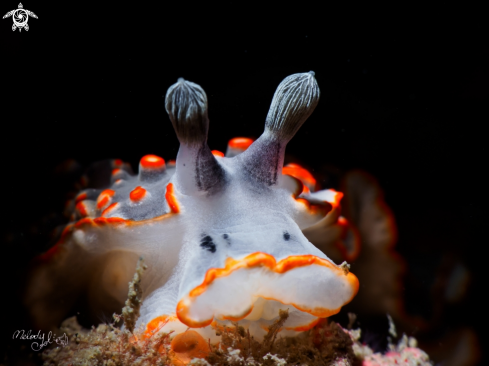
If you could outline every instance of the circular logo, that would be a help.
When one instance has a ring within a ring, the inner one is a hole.
[[[24,27],[27,23],[28,19],[28,15],[26,11],[23,9],[16,9],[12,15],[14,24],[18,27]]]

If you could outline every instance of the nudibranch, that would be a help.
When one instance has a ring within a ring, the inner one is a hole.
[[[221,326],[237,321],[257,339],[262,338],[281,310],[288,310],[289,316],[280,334],[289,336],[311,328],[321,319],[335,314],[357,294],[359,282],[346,263],[337,265],[305,237],[344,227],[339,205],[342,194],[333,190],[316,190],[315,182],[309,172],[296,165],[284,166],[284,152],[287,144],[316,107],[320,92],[313,72],[289,75],[278,87],[273,97],[262,136],[255,140],[240,138],[231,140],[225,155],[210,149],[207,144],[208,129],[207,98],[203,89],[197,84],[181,79],[167,90],[165,105],[180,144],[176,161],[166,163],[160,156],[148,155],[141,158],[138,175],[132,175],[129,167],[118,159],[102,164],[110,179],[109,186],[82,190],[71,204],[74,220],[66,226],[57,244],[39,258],[40,262],[30,283],[26,301],[32,315],[41,326],[59,321],[83,292],[88,305],[97,312],[122,306],[127,295],[127,285],[134,272],[137,257],[143,256],[148,267],[142,282],[144,299],[138,324],[149,334],[159,331],[183,332],[190,327],[212,342],[219,341],[216,332]],[[336,240],[336,235],[318,239],[322,244]]]

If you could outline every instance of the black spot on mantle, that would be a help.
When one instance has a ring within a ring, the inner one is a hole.
[[[286,230],[283,234],[283,237],[285,241],[288,241],[290,239],[290,235]]]
[[[215,253],[216,251],[216,246],[213,242],[212,237],[208,236],[204,236],[201,240],[201,242],[200,246],[204,249],[206,249],[212,253]]]

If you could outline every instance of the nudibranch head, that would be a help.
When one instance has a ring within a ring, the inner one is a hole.
[[[171,284],[153,292],[148,299],[152,306],[142,313],[142,323],[153,324],[147,329],[152,329],[162,316],[173,316],[162,328],[177,327],[178,322],[185,326],[211,329],[231,321],[238,321],[258,338],[263,335],[279,314],[279,309],[288,309],[290,315],[284,329],[293,332],[305,330],[315,325],[319,319],[335,314],[354,297],[358,289],[358,280],[354,275],[335,264],[305,238],[300,230],[319,221],[334,209],[334,204],[312,198],[306,204],[298,197],[303,191],[302,183],[291,177],[282,174],[285,146],[318,104],[319,90],[313,73],[290,75],[280,84],[274,96],[266,121],[264,134],[255,141],[248,139],[235,139],[230,141],[227,157],[213,155],[207,144],[208,121],[206,93],[195,84],[181,80],[169,89],[166,99],[166,107],[181,145],[177,158],[174,182],[177,199],[181,204],[186,227],[180,259],[172,279],[176,282],[170,291]],[[167,307],[163,305],[171,290],[175,292],[173,297],[177,302]]]
[[[305,169],[295,165],[284,168],[285,146],[317,106],[320,92],[313,72],[291,75],[283,80],[274,95],[262,135],[255,141],[245,138],[231,139],[225,156],[211,151],[207,144],[209,125],[206,93],[197,84],[181,79],[167,91],[165,106],[180,143],[176,163],[166,165],[163,159],[149,154],[141,159],[138,177],[120,167],[111,185],[104,190],[86,190],[77,204],[76,222],[69,227],[60,246],[66,249],[49,271],[68,274],[76,268],[73,264],[85,259],[89,287],[96,296],[98,305],[109,296],[122,302],[127,288],[122,285],[132,274],[130,264],[143,254],[149,268],[142,283],[145,297],[138,322],[150,335],[159,330],[182,332],[189,327],[216,342],[216,329],[236,320],[259,340],[279,315],[279,310],[289,310],[289,316],[282,331],[285,336],[312,328],[320,319],[335,314],[357,294],[358,280],[345,265],[338,266],[303,235],[310,228],[342,230],[339,204],[342,194],[333,190],[317,191],[314,179]],[[104,278],[94,291],[96,278]]]

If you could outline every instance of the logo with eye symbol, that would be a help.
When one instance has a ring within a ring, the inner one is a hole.
[[[27,23],[30,16],[37,19],[39,17],[32,12],[23,8],[23,4],[19,3],[18,8],[11,11],[4,15],[3,18],[4,19],[8,17],[12,16],[14,25],[13,23],[12,30],[15,31],[18,27],[19,33],[23,27],[27,32],[29,29],[29,27]]]

